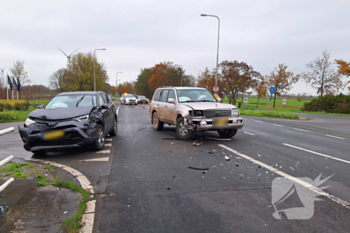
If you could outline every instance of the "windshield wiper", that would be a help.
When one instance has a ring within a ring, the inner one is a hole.
[[[197,101],[200,102],[216,102],[212,100],[199,100],[201,101]]]
[[[86,95],[83,95],[80,100],[76,103],[76,107],[78,107],[78,104],[82,101],[85,96]]]

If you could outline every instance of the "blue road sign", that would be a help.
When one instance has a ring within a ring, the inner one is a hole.
[[[275,93],[276,90],[275,87],[271,87],[269,90],[271,94]]]

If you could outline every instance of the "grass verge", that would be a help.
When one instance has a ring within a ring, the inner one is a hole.
[[[27,111],[14,111],[16,110],[10,111],[0,112],[0,123],[15,122],[24,121],[27,119],[28,115],[31,111],[35,110],[35,108],[34,107],[30,107]]]
[[[271,112],[250,110],[240,110],[240,114],[246,116],[262,117],[267,118],[272,118],[289,119],[300,119],[299,115],[294,113],[278,112]]]

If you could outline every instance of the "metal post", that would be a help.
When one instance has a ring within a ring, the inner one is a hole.
[[[95,54],[96,50],[107,50],[104,48],[102,49],[95,49],[94,52],[94,66],[93,64],[94,72],[94,91],[96,91],[96,79],[95,74],[96,76],[95,71],[95,62],[96,58]]]
[[[217,52],[216,67],[215,83],[216,86],[217,84],[218,68],[219,52],[219,43],[220,27],[220,21],[219,17],[215,15],[202,14],[200,15],[206,17],[206,16],[210,17],[214,17],[218,19],[218,33],[217,48]]]

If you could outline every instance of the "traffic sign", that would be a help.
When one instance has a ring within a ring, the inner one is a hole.
[[[219,96],[216,94],[214,95],[217,100]]]
[[[286,105],[287,100],[286,99],[282,99],[282,104],[285,105]]]
[[[244,99],[243,103],[248,103],[248,97],[244,97]]]
[[[220,87],[218,85],[214,85],[212,89],[212,90],[214,93],[218,93],[220,91]]]
[[[269,90],[271,94],[275,93],[276,90],[275,87],[271,87]]]

